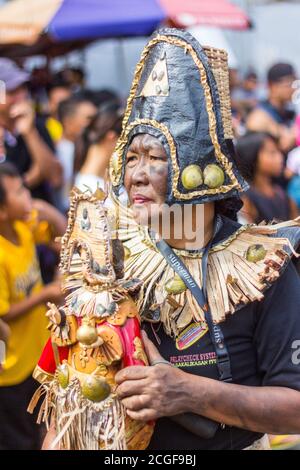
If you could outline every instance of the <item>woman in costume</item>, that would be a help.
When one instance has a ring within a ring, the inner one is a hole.
[[[241,206],[238,194],[248,188],[234,164],[226,52],[216,49],[202,47],[189,33],[174,29],[164,29],[155,33],[145,48],[137,67],[125,114],[122,133],[112,160],[111,175],[115,191],[124,184],[132,207],[128,209],[119,204],[119,236],[130,254],[125,267],[125,277],[143,280],[139,303],[148,337],[144,340],[150,365],[145,367],[127,367],[116,374],[117,393],[131,418],[143,422],[157,420],[148,449],[261,449],[269,447],[266,433],[300,433],[300,370],[297,346],[300,335],[300,280],[291,259],[296,253],[300,237],[299,219],[276,225],[240,225],[232,219]],[[203,230],[202,243],[191,244],[188,236],[175,237],[175,230],[186,217],[186,206],[193,207],[190,222],[197,225],[196,208],[202,206],[203,220],[198,230]],[[170,235],[163,237],[165,207],[179,205],[185,209],[169,223]],[[151,220],[162,218],[154,233]]]
[[[227,61],[226,53],[220,50],[201,47],[191,35],[183,31],[168,29],[155,33],[144,50],[136,71],[125,114],[122,133],[112,160],[111,177],[116,192],[125,184],[132,207],[128,209],[115,201],[118,215],[118,239],[123,242],[128,257],[125,266],[125,278],[142,280],[138,305],[149,338],[143,337],[150,365],[124,363],[127,367],[113,375],[117,395],[132,421],[147,426],[148,421],[157,420],[149,446],[152,428],[146,428],[147,438],[142,444],[149,449],[224,449],[267,448],[265,433],[298,433],[300,428],[300,374],[297,341],[300,336],[300,282],[291,260],[299,243],[300,233],[299,222],[294,221],[272,226],[241,226],[231,219],[240,207],[239,193],[248,187],[234,165],[233,155]],[[175,228],[186,218],[195,225],[198,207],[203,208],[202,243],[192,243],[188,236],[175,237]],[[163,225],[159,224],[154,234],[150,220],[159,219],[164,202],[169,207],[192,207],[192,212],[183,210],[178,219],[169,219],[170,234],[162,239]],[[55,444],[62,430],[56,429],[49,437]],[[99,419],[97,431],[105,435],[103,420]],[[74,426],[72,435],[76,439],[77,432]]]

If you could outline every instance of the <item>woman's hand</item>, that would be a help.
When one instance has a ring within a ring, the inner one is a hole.
[[[162,363],[159,363],[153,366],[133,366],[125,368],[118,372],[115,378],[118,385],[117,390],[117,394],[126,408],[128,416],[134,419],[144,421],[154,420],[163,416],[170,416],[189,411],[188,384],[193,376],[182,371],[170,365]],[[146,353],[150,364],[157,361],[164,361],[154,344],[148,339],[147,335],[143,331],[143,337]]]

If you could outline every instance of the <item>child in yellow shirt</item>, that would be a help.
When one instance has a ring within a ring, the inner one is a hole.
[[[27,407],[36,385],[31,375],[47,337],[46,302],[60,302],[61,298],[60,286],[58,282],[43,286],[36,251],[35,242],[50,241],[49,231],[53,237],[62,235],[65,230],[65,218],[51,206],[43,201],[33,201],[28,190],[24,186],[15,168],[9,164],[0,164],[0,319],[9,325],[10,331],[6,344],[5,358],[0,376],[0,449],[39,449],[39,434],[33,418],[26,411]],[[33,209],[44,222],[30,221]]]

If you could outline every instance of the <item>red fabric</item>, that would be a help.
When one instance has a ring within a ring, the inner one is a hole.
[[[144,365],[143,362],[134,358],[135,348],[133,341],[137,337],[141,339],[141,334],[140,325],[138,320],[135,316],[134,318],[128,318],[124,326],[122,327],[121,332],[123,339],[124,346],[124,350],[123,363],[124,367],[136,365]]]
[[[44,348],[38,363],[38,366],[44,371],[50,374],[54,374],[56,369],[56,365],[54,357],[53,350],[51,342],[51,339],[49,339]],[[68,358],[69,346],[64,346],[66,347],[58,347],[59,355],[61,363],[63,360]]]

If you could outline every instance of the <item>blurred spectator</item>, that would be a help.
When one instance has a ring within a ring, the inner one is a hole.
[[[98,107],[102,106],[104,103],[113,102],[118,103],[121,108],[122,104],[120,99],[116,93],[111,90],[105,89],[100,89],[102,90],[98,90],[91,92],[87,91],[87,92],[92,93],[93,99],[94,104]]]
[[[233,130],[235,138],[237,138],[245,133],[244,129],[243,116],[239,108],[239,102],[235,100],[234,96],[240,88],[241,84],[238,69],[229,68],[229,83],[231,103],[232,113],[232,118]]]
[[[299,114],[296,118],[295,122],[296,132],[296,142],[297,146],[300,146],[300,116]]]
[[[240,85],[240,86],[234,88],[231,96],[233,101],[243,117],[244,117],[257,105],[258,101],[258,95],[257,91],[258,85],[258,81],[256,73],[253,71],[249,71],[245,76]]]
[[[78,67],[71,67],[64,70],[63,75],[65,79],[69,84],[73,92],[77,92],[85,88],[85,75],[84,70]]]
[[[93,191],[97,189],[98,185],[103,188],[108,177],[108,170],[109,162],[122,128],[122,121],[123,113],[118,102],[113,101],[105,103],[100,107],[97,114],[91,123],[84,132],[82,141],[78,147],[75,162],[75,174],[76,172],[75,185],[80,189],[85,191],[89,186]]]
[[[62,138],[63,131],[62,126],[58,118],[58,107],[61,102],[67,99],[71,96],[71,89],[69,83],[58,76],[55,76],[50,84],[47,89],[48,99],[48,116],[46,120],[45,125],[48,131],[54,145]]]
[[[5,132],[4,128],[0,126],[0,163],[2,163],[5,161],[6,157],[6,152],[4,136],[5,136]]]
[[[47,66],[43,67],[37,67],[33,69],[31,73],[29,85],[30,93],[35,104],[35,109],[38,114],[43,114],[47,113],[48,107],[48,99],[46,90],[51,82],[52,77]]]
[[[229,71],[229,84],[230,90],[231,96],[235,90],[240,86],[240,79],[238,70],[235,68],[230,68]]]
[[[240,221],[250,223],[259,223],[263,221],[272,221],[273,219],[283,221],[297,217],[298,211],[295,202],[290,199],[281,187],[273,182],[273,178],[277,177],[281,174],[284,162],[284,158],[282,153],[278,146],[277,140],[270,134],[264,133],[250,133],[239,139],[236,145],[238,165],[243,175],[250,185],[250,189],[242,197],[244,205],[240,213]]]
[[[85,95],[75,94],[68,99],[63,101],[59,104],[58,111],[58,118],[63,128],[63,138],[64,138],[74,143],[81,135],[83,131],[91,122],[97,113],[97,109],[93,102],[84,96]]]
[[[287,159],[286,168],[286,172],[290,181],[288,184],[287,191],[289,195],[296,203],[299,210],[300,210],[300,146],[298,146],[289,153]]]
[[[287,152],[295,146],[296,133],[294,125],[295,118],[295,114],[290,107],[293,93],[294,93],[293,83],[295,79],[295,72],[291,64],[279,63],[272,66],[269,70],[267,75],[268,87],[268,97],[266,101],[260,103],[257,108],[250,113],[246,122],[248,131],[268,132],[278,139],[280,148],[283,152]]]
[[[0,59],[0,79],[6,84],[6,99],[5,103],[0,103],[0,125],[3,142],[0,147],[5,147],[5,154],[6,160],[15,164],[27,185],[34,196],[51,202],[51,185],[56,186],[61,183],[61,167],[54,154],[51,140],[47,132],[35,118],[33,106],[29,99],[27,87],[28,74],[22,70],[12,61],[8,59]]]
[[[97,110],[94,104],[83,95],[78,94],[70,97],[70,98],[60,103],[58,109],[58,118],[62,125],[63,129],[63,134],[61,139],[57,145],[57,156],[63,168],[64,176],[63,186],[58,195],[58,206],[63,213],[69,208],[69,195],[73,182],[74,164],[75,144],[82,134],[85,128],[89,125],[96,114]]]
[[[61,236],[64,232],[66,227],[66,220],[56,210],[44,201],[32,201],[29,191],[24,187],[17,171],[12,165],[5,163],[0,165],[0,316],[9,326],[11,331],[7,343],[6,357],[0,377],[0,449],[39,449],[40,443],[39,428],[36,424],[34,417],[27,413],[27,406],[37,386],[31,375],[38,359],[44,343],[48,336],[46,328],[47,324],[45,303],[49,301],[60,303],[62,298],[59,282],[44,287],[41,280],[41,276],[36,254],[35,243],[43,241],[48,243],[57,236]],[[33,209],[37,213],[38,219],[32,219]]]

